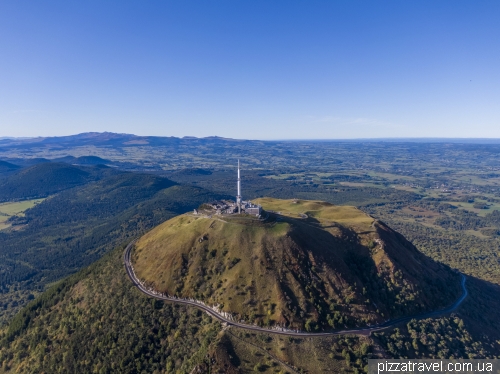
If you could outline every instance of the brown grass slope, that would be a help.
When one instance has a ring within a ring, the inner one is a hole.
[[[233,313],[245,321],[262,325],[278,324],[313,331],[371,324],[395,317],[443,307],[451,303],[460,293],[458,275],[446,267],[427,258],[399,234],[354,207],[338,206],[319,201],[264,199],[256,200],[271,214],[264,222],[248,217],[234,218],[185,214],[165,222],[148,233],[137,242],[133,257],[137,275],[161,292],[200,299],[211,305],[219,304],[224,311]]]

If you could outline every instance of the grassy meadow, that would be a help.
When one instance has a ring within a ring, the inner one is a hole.
[[[10,217],[15,216],[23,216],[25,211],[33,207],[41,202],[46,199],[34,199],[32,200],[28,200],[16,202],[0,203],[0,230],[5,229],[12,226],[7,222]]]

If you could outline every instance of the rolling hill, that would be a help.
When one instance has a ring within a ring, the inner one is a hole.
[[[204,201],[226,197],[197,187],[179,185],[167,179],[151,175],[116,171],[109,168],[63,166],[54,163],[58,171],[80,171],[75,175],[86,184],[67,189],[51,196],[31,209],[27,210],[23,216],[11,217],[9,221],[13,227],[0,232],[1,251],[0,256],[0,325],[27,301],[31,294],[42,291],[46,284],[62,278],[88,265],[119,244],[154,227],[167,219],[193,209]],[[35,187],[47,193],[48,187],[40,185]],[[18,175],[13,175],[7,179],[22,180]],[[31,177],[22,179],[29,182],[35,180]],[[62,185],[48,185],[53,188]]]
[[[122,259],[124,246],[117,248],[92,265],[56,284],[38,298],[29,303],[11,322],[7,328],[0,328],[0,373],[53,373],[58,372],[135,373],[281,373],[366,372],[367,359],[395,357],[424,358],[496,358],[500,351],[498,342],[500,327],[497,319],[492,318],[500,306],[499,288],[471,278],[470,296],[453,315],[410,322],[369,337],[348,335],[310,338],[295,338],[224,327],[196,308],[181,306],[149,298],[133,287],[124,269]],[[224,222],[182,215],[155,228],[141,239],[143,245],[154,238],[161,228],[167,238],[169,227],[176,223],[178,232],[186,219],[208,231],[208,237],[200,242],[197,235],[194,245],[207,244],[215,238],[217,224],[233,225],[231,233],[241,232],[248,236],[261,234],[276,244],[286,235],[298,241],[297,237],[341,227],[351,233],[342,240],[353,244],[330,248],[338,261],[339,279],[346,278],[349,271],[358,283],[353,264],[337,252],[353,251],[376,237],[386,244],[376,249],[380,256],[371,256],[380,271],[392,263],[394,274],[399,270],[416,291],[427,286],[413,271],[425,271],[426,276],[434,276],[429,282],[437,285],[448,277],[452,282],[457,279],[446,269],[441,269],[442,277],[437,276],[431,262],[415,252],[404,239],[381,223],[351,207],[338,207],[320,202],[265,200],[260,201],[267,209],[281,212],[268,234],[263,232],[271,221],[259,225],[247,219]],[[326,266],[318,268],[319,251],[303,247],[317,264],[310,274],[322,279],[328,271]],[[205,251],[206,284],[217,276],[211,270],[211,263],[217,256]],[[236,267],[244,263],[242,259],[231,268],[243,276],[261,261],[253,261],[244,272]],[[165,262],[163,258],[150,258],[149,263],[162,263],[166,271],[178,258]],[[413,302],[440,303],[429,295],[426,300],[418,294]],[[177,196],[173,186],[159,192],[168,196]],[[203,225],[201,221],[216,222],[211,229]],[[382,307],[390,310],[391,303],[387,301]],[[343,309],[341,315],[349,316],[349,309]],[[299,260],[306,261],[295,247]],[[297,260],[295,273],[302,269]],[[239,247],[240,257],[247,249]],[[324,264],[331,264],[324,253]],[[228,298],[235,293],[228,287]],[[357,308],[356,300],[348,305]],[[165,251],[170,243],[163,241]],[[149,245],[151,257],[156,254]],[[271,279],[268,269],[264,277]],[[345,283],[346,291],[353,285]],[[269,290],[277,284],[269,283]],[[268,291],[268,299],[275,296]],[[424,265],[432,268],[423,270]]]
[[[277,325],[315,331],[373,324],[391,318],[439,308],[450,304],[460,293],[458,274],[422,255],[414,246],[384,224],[353,207],[334,205],[320,201],[264,199],[255,200],[272,213],[263,221],[248,217],[184,214],[165,222],[142,237],[137,243],[132,256],[137,276],[158,291],[181,297],[199,299],[211,305],[220,305],[223,311],[234,314],[240,319],[261,325]]]
[[[8,172],[16,170],[20,168],[20,166],[4,161],[0,160],[0,173]]]
[[[14,318],[7,329],[0,331],[0,373],[116,373],[132,374],[145,373],[212,373],[229,374],[261,372],[266,373],[297,373],[288,366],[295,367],[310,373],[347,368],[342,355],[348,352],[353,357],[361,357],[370,350],[371,339],[359,337],[308,339],[289,339],[266,334],[249,334],[244,331],[223,329],[222,325],[195,308],[184,307],[149,299],[132,287],[123,267],[122,260],[123,248],[119,248],[89,267],[55,285],[39,298],[33,301]],[[356,364],[353,359],[352,368],[363,368],[367,359]]]
[[[77,165],[101,165],[113,163],[110,160],[104,159],[100,157],[94,156],[82,156],[78,157],[68,156],[64,156],[66,157],[57,158],[50,160],[53,162],[65,163]]]
[[[19,170],[15,173],[0,181],[0,201],[6,201],[14,199],[25,199],[46,197],[50,195],[67,189],[85,184],[102,178],[116,172],[111,169],[105,169],[98,167],[77,167],[62,163],[50,163],[41,163],[25,168]]]

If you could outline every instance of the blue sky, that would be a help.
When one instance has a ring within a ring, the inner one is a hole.
[[[106,1],[6,1],[0,2],[0,136],[49,136],[101,131],[167,136],[217,136],[258,139],[324,139],[390,137],[500,137],[500,2],[496,1],[254,1]]]

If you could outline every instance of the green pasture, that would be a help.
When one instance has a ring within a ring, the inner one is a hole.
[[[449,204],[457,207],[457,208],[465,210],[476,213],[478,215],[483,217],[495,210],[500,210],[500,204],[498,203],[488,203],[488,202],[477,199],[476,199],[474,203],[463,202],[445,201],[442,203],[449,203]],[[477,203],[484,204],[488,206],[488,209],[480,209],[474,208],[474,204],[476,204]]]
[[[293,176],[293,177],[302,178],[305,176],[301,173],[297,174],[296,173],[292,173],[290,174],[283,174],[271,175],[265,176],[265,178],[272,179],[283,180]]]
[[[425,189],[421,187],[415,187],[403,185],[391,185],[390,187],[395,189],[398,190],[415,193],[418,194],[423,194],[425,193]]]
[[[34,199],[32,200],[28,200],[16,202],[0,203],[0,231],[11,226],[6,222],[12,216],[23,216],[25,211],[33,207],[43,201],[45,199]]]
[[[383,189],[386,188],[384,185],[376,183],[362,182],[340,182],[339,184],[343,186],[349,187],[368,188],[368,187],[375,188]]]

